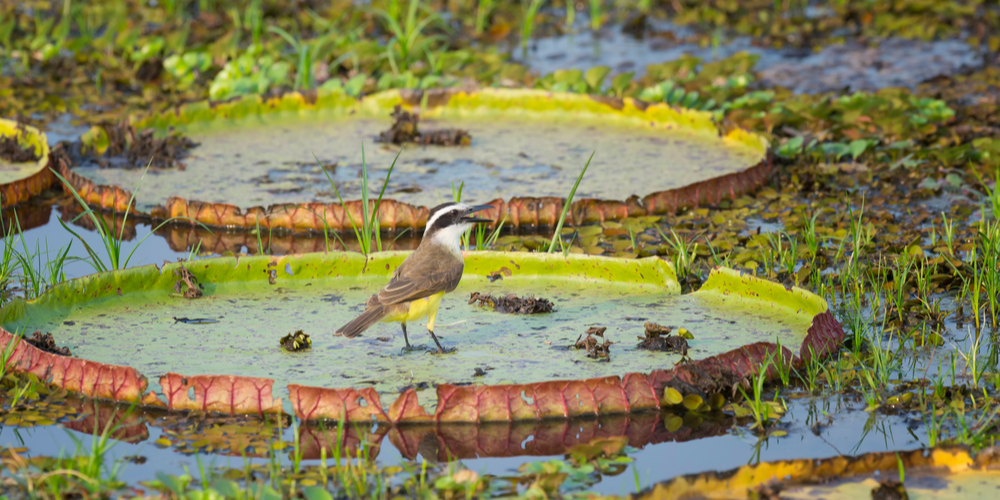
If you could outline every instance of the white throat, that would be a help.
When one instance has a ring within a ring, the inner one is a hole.
[[[449,226],[442,229],[437,230],[432,237],[432,244],[439,245],[447,249],[455,255],[461,258],[461,238],[467,230],[473,226],[473,223],[464,223]]]

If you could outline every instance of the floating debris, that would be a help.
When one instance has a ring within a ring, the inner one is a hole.
[[[573,346],[578,349],[586,349],[588,357],[602,361],[610,361],[610,346],[615,344],[603,336],[607,327],[591,327],[585,332],[586,338],[581,335]],[[595,336],[603,338],[603,343],[600,343]]]
[[[191,299],[202,297],[203,293],[203,286],[199,283],[197,279],[189,270],[182,266],[181,266],[172,273],[180,278],[175,283],[174,288],[176,295]],[[184,291],[181,290],[186,287]]]
[[[504,265],[499,270],[491,272],[487,277],[491,283],[498,280],[502,280],[504,276],[508,277],[512,276],[512,271]]]
[[[34,147],[30,145],[23,145],[19,142],[18,138],[22,136],[24,132],[24,123],[18,123],[18,134],[15,136],[0,136],[0,158],[8,161],[12,163],[36,162],[41,158],[36,152]]]
[[[144,168],[148,165],[154,168],[166,169],[175,167],[183,170],[187,168],[180,160],[187,155],[187,151],[198,144],[178,134],[172,134],[162,139],[155,138],[153,129],[137,131],[127,118],[115,124],[105,123],[98,129],[104,132],[97,132],[93,142],[106,142],[106,150],[96,159],[101,168]]]
[[[477,303],[481,307],[493,308],[497,312],[515,314],[530,314],[549,313],[553,311],[553,305],[548,299],[530,297],[520,298],[513,294],[508,295],[504,297],[495,297],[489,294],[481,294],[478,292],[473,292],[470,297],[469,304]]]
[[[459,129],[448,129],[434,130],[422,133],[418,130],[419,114],[404,111],[400,105],[396,105],[391,115],[394,121],[391,127],[379,135],[377,139],[380,142],[395,144],[414,143],[425,145],[454,146],[459,145],[468,146],[471,142],[471,137],[467,131]]]
[[[277,270],[271,268],[275,268],[278,264],[275,262],[271,262],[267,265],[267,269],[264,271],[268,276],[268,280],[269,284],[274,285],[277,283]]]
[[[175,323],[196,324],[203,324],[218,323],[218,320],[209,318],[190,318],[184,317],[180,318],[174,317]]]
[[[291,352],[295,352],[311,348],[311,338],[301,330],[299,330],[287,335],[280,340],[280,346],[286,350]]]
[[[57,346],[51,333],[42,334],[40,331],[35,331],[30,338],[26,337],[23,339],[35,347],[46,352],[62,356],[72,356],[70,349],[66,347],[59,347]]]
[[[680,328],[677,335],[671,335],[672,329],[652,322],[647,322],[644,324],[645,330],[645,336],[636,336],[640,341],[637,346],[639,349],[656,351],[673,352],[686,356],[688,349],[688,344],[686,339],[682,332],[690,334],[685,329]]]

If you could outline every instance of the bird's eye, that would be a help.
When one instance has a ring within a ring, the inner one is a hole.
[[[456,214],[458,214],[458,210],[452,210],[452,214],[458,215]]]

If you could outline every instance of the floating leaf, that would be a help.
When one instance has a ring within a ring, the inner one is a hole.
[[[672,406],[681,404],[684,400],[684,396],[680,392],[675,389],[671,387],[666,387],[664,391],[662,400],[664,405],[670,405]]]
[[[611,68],[604,66],[597,66],[588,70],[585,77],[586,82],[592,92],[600,92],[604,81],[607,76],[611,72]]]
[[[702,397],[696,394],[689,394],[684,397],[682,403],[684,407],[691,411],[696,411],[704,405],[704,401]]]

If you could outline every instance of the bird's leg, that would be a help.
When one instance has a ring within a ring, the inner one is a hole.
[[[435,311],[429,315],[427,324],[428,332],[434,341],[438,348],[438,353],[443,354],[456,351],[454,347],[448,350],[445,350],[440,343],[433,330],[436,319],[436,311]]]
[[[408,340],[407,330],[406,327],[406,323],[402,321],[401,325],[404,336],[404,340],[406,345],[406,348],[410,350],[411,346]]]
[[[438,339],[432,330],[428,329],[428,332],[434,341],[438,348],[438,353],[443,354],[456,350],[453,348],[447,351],[443,348]]]

